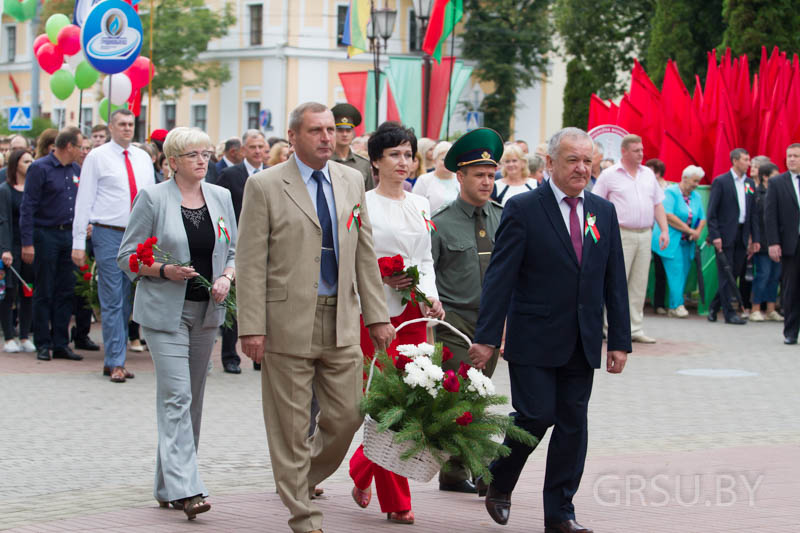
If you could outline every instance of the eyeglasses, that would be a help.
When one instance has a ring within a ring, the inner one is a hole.
[[[177,157],[186,158],[192,161],[196,160],[200,157],[207,161],[211,159],[213,152],[211,151],[206,151],[200,152],[194,151],[183,154],[178,155]]]

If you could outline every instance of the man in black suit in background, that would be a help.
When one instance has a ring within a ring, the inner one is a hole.
[[[798,248],[800,229],[800,143],[793,143],[787,149],[786,163],[788,171],[770,179],[767,194],[765,220],[766,239],[769,246],[769,254],[772,261],[781,262],[782,270],[782,303],[784,315],[784,344],[796,344],[800,327],[800,256]]]
[[[546,533],[592,533],[576,522],[572,500],[582,477],[588,441],[587,412],[594,372],[601,364],[604,305],[608,316],[607,372],[621,373],[632,347],[626,275],[618,219],[613,203],[584,190],[591,176],[593,142],[586,132],[576,128],[564,128],[550,139],[546,164],[551,178],[533,191],[513,197],[506,205],[496,235],[492,259],[485,275],[474,342],[469,355],[477,368],[482,368],[502,341],[506,323],[504,359],[508,362],[515,424],[541,439],[550,426],[554,426],[548,451],[543,496]],[[490,467],[494,479],[488,487],[479,482],[479,491],[486,490],[486,509],[495,521],[504,525],[509,519],[512,493],[532,447],[505,438],[512,454],[495,461]]]
[[[234,137],[225,141],[224,149],[222,157],[215,165],[218,176],[225,168],[236,165],[242,162],[241,147],[242,144],[240,138]]]
[[[241,153],[244,159],[239,163],[225,168],[218,177],[216,184],[228,189],[231,193],[237,225],[242,207],[245,183],[250,176],[264,169],[263,160],[266,143],[263,133],[257,130],[251,129],[243,134],[241,144]],[[235,319],[231,328],[222,328],[222,339],[221,356],[224,373],[240,374],[241,359],[236,350],[236,345],[238,338],[238,325]],[[260,364],[254,362],[254,369],[260,370]]]
[[[712,183],[707,212],[708,228],[708,238],[719,254],[723,254],[732,269],[734,280],[744,280],[747,258],[760,250],[759,226],[753,216],[755,184],[749,176],[750,157],[747,151],[741,148],[737,148],[730,152],[732,167],[729,172],[716,177]],[[722,308],[726,323],[740,325],[746,324],[746,320],[735,313],[731,303],[735,296],[736,287],[731,285],[719,259],[717,263],[719,289],[709,307],[708,320],[714,323],[717,319],[717,314]]]

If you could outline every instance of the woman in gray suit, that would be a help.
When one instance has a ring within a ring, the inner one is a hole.
[[[138,275],[130,270],[129,257],[137,251],[137,245],[152,236],[158,237],[158,247],[172,257],[165,259],[159,251],[155,251],[155,261],[151,266],[141,265],[138,271],[139,281],[134,300],[133,319],[141,325],[154,363],[157,385],[158,446],[154,494],[160,506],[182,508],[189,519],[210,509],[206,489],[199,475],[196,455],[199,439],[203,398],[208,365],[217,330],[224,320],[225,308],[222,304],[234,279],[234,259],[236,236],[236,221],[229,191],[203,181],[213,147],[209,137],[199,129],[179,127],[169,133],[164,143],[164,151],[174,172],[174,179],[140,190],[136,198],[118,256],[118,265],[133,279]],[[195,279],[199,274],[214,285],[210,291]]]

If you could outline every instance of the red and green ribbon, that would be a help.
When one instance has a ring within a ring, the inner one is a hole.
[[[424,210],[421,213],[423,218],[425,222],[426,230],[430,233],[432,233],[437,230],[435,223],[429,218]]]
[[[599,231],[596,227],[596,217],[591,212],[586,216],[585,225],[584,235],[591,234],[592,237],[595,243],[597,243],[600,237]]]
[[[748,183],[746,183],[744,184],[745,188],[745,192],[748,194],[754,194],[754,190],[752,186]]]
[[[362,223],[360,215],[361,208],[361,204],[356,204],[353,208],[347,223],[347,230],[350,231],[355,223],[356,230],[360,232],[360,227]]]
[[[223,242],[230,243],[231,241],[230,236],[226,227],[223,217],[220,217],[218,221],[218,241]]]

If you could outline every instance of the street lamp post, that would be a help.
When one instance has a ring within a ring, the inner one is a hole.
[[[397,14],[396,10],[389,9],[386,5],[382,8],[376,9],[374,0],[371,3],[371,18],[367,28],[368,34],[367,36],[372,46],[373,52],[374,67],[375,89],[375,113],[376,127],[378,126],[380,91],[380,51],[381,45],[379,39],[383,39],[383,48],[388,51],[388,40],[393,33]]]
[[[422,108],[422,137],[429,137],[428,126],[428,118],[430,102],[430,96],[432,65],[431,56],[427,53],[423,51],[423,83]],[[427,31],[427,27],[431,12],[433,0],[416,0],[417,8],[416,15],[420,22],[420,43],[424,43],[424,39]]]

